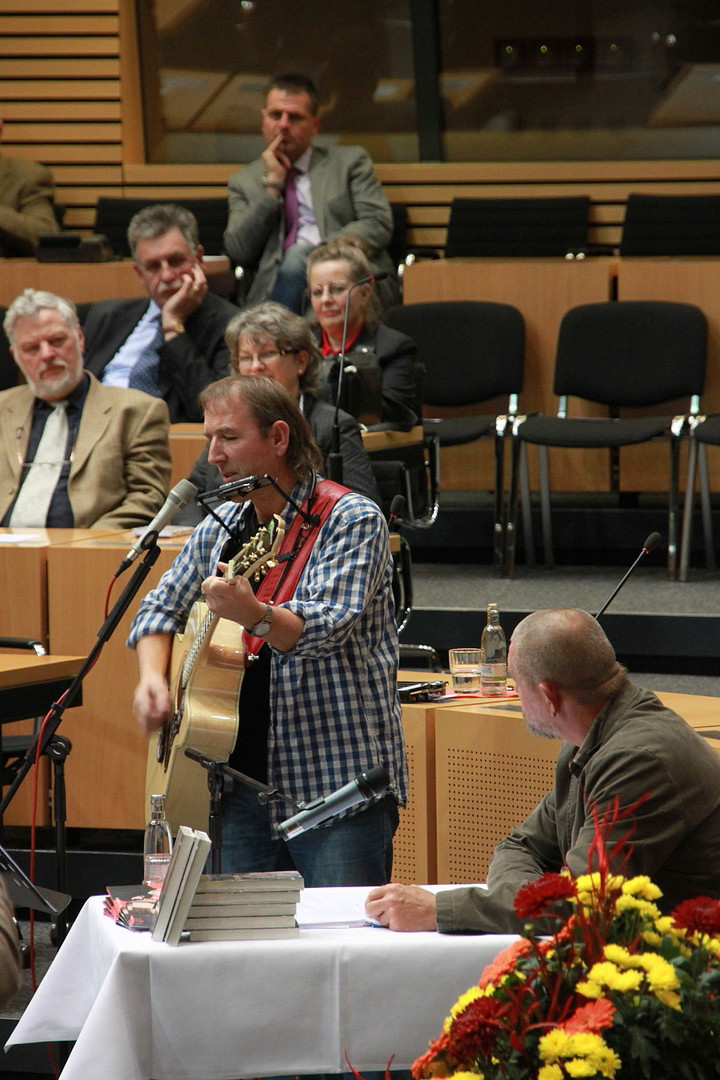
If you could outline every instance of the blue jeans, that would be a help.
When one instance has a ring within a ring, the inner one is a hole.
[[[297,314],[303,315],[305,304],[305,296],[307,288],[307,259],[314,246],[306,243],[295,243],[284,254],[278,269],[276,280],[270,293],[268,299],[282,304]]]
[[[241,873],[294,868],[301,872],[306,888],[385,884],[390,880],[392,868],[392,839],[398,823],[398,808],[393,796],[387,795],[356,814],[310,830],[289,840],[271,838],[268,807],[260,802],[256,791],[235,780],[233,790],[222,795],[222,873]]]

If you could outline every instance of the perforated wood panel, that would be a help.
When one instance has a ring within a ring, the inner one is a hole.
[[[393,881],[404,883],[433,883],[436,879],[436,845],[434,779],[433,710],[422,706],[403,706],[403,724],[408,762],[409,780],[409,798],[407,807],[400,810],[400,823],[394,838]]]
[[[519,712],[491,711],[481,706],[438,712],[435,726],[438,859],[438,881],[448,883],[484,881],[495,845],[535,807],[541,796],[553,786],[555,760],[560,742],[530,735]]]

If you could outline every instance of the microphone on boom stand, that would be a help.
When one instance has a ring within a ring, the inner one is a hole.
[[[340,452],[340,438],[339,415],[341,400],[344,368],[345,364],[350,295],[353,289],[366,284],[373,284],[388,277],[388,271],[379,271],[374,274],[366,276],[351,284],[347,291],[342,333],[341,348],[338,358],[339,368],[331,446],[331,450],[326,459],[328,478],[340,484],[343,480],[343,469],[342,456]]]
[[[659,532],[653,532],[647,538],[640,553],[624,576],[594,617],[597,621],[618,593],[643,558],[645,556],[656,549],[663,539]]]

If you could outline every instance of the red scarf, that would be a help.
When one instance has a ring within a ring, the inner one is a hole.
[[[336,348],[331,345],[324,329],[322,331],[321,349],[322,355],[326,357],[333,356],[339,356],[342,350]],[[349,352],[356,342],[362,331],[363,328],[362,323],[357,331],[345,341],[345,355]]]
[[[326,478],[317,482],[314,493],[314,500],[310,509],[307,498],[302,509],[318,517],[318,524],[310,525],[298,511],[283,539],[277,562],[266,574],[256,593],[256,598],[266,603],[278,604],[290,599],[294,594],[299,578],[321,529],[337,501],[350,490]],[[243,630],[243,639],[247,664],[251,655],[256,656],[265,639],[250,635]],[[293,552],[292,560],[282,560],[281,556]]]

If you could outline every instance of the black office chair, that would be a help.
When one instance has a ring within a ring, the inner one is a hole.
[[[570,196],[542,198],[454,198],[451,203],[445,251],[445,258],[468,257],[565,257],[569,254],[584,253],[589,250],[588,236],[589,196]]]
[[[620,247],[620,256],[720,256],[720,195],[660,195],[632,193],[627,197]]]
[[[686,581],[688,576],[695,497],[696,472],[700,479],[700,498],[706,563],[706,568],[711,571],[716,570],[706,447],[711,446],[720,446],[720,415],[692,417],[690,424],[690,439],[680,555],[679,580]]]
[[[131,254],[127,240],[127,228],[133,216],[144,207],[162,202],[175,202],[191,211],[197,219],[200,240],[206,255],[224,255],[223,239],[228,217],[227,197],[161,199],[110,197],[101,196],[97,199],[94,232],[106,236],[113,251],[120,256],[128,258]]]
[[[523,379],[525,334],[523,315],[513,305],[483,301],[439,301],[401,305],[391,309],[382,316],[386,324],[412,337],[418,345],[418,360],[424,367],[423,402],[425,417],[423,428],[425,437],[436,441],[435,453],[439,456],[439,448],[466,444],[489,437],[495,438],[495,530],[499,530],[504,517],[503,500],[503,449],[508,417],[515,418]],[[470,405],[476,410],[471,415],[443,419],[431,417],[433,408],[455,408]],[[505,414],[483,412],[483,404],[497,397],[507,397]]]
[[[687,429],[688,415],[697,415],[705,378],[707,347],[707,325],[704,313],[695,305],[657,301],[611,301],[577,306],[566,313],[559,329],[553,389],[559,400],[557,415],[518,416],[513,425],[512,440],[513,448],[505,558],[505,575],[514,576],[514,545],[520,451],[527,443],[539,447],[542,524],[545,564],[554,566],[550,512],[547,448],[607,448],[610,452],[610,491],[619,490],[617,448],[662,439],[670,443],[668,499],[668,573],[674,579],[677,569],[677,533],[679,444]],[[688,399],[687,410],[679,416],[659,414],[622,418],[618,414],[622,408],[651,408],[683,398]],[[607,406],[609,417],[568,417],[568,398],[572,396]]]

